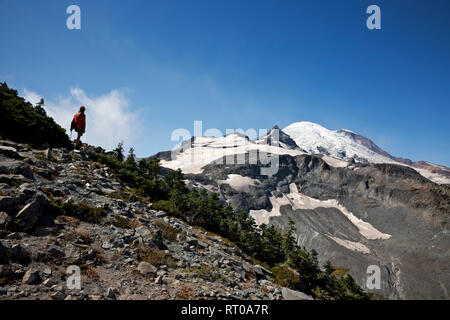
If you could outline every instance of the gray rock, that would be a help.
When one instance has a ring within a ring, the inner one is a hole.
[[[110,299],[116,300],[116,293],[114,289],[110,287],[110,288],[107,289],[107,292],[106,297]]]
[[[139,239],[140,242],[148,244],[149,243],[153,243],[158,246],[161,246],[163,243],[162,231],[158,229],[159,230],[152,230],[146,227],[142,226],[141,226],[137,228],[135,232],[135,236]]]
[[[0,296],[5,295],[7,295],[7,291],[8,292],[6,288],[2,287],[0,287]]]
[[[52,278],[48,278],[50,279],[47,279],[42,283],[44,286],[49,288],[57,284],[57,282]]]
[[[93,260],[96,256],[96,251],[92,249],[89,249],[84,255],[84,260],[89,261],[89,260]]]
[[[38,192],[32,199],[29,203],[22,208],[16,216],[16,219],[19,219],[23,223],[26,230],[31,230],[35,226],[39,219],[44,213],[45,209],[49,203],[47,196],[41,192]]]
[[[28,179],[33,180],[35,179],[33,171],[30,166],[26,165],[20,165],[17,169],[17,171],[15,172],[13,172],[21,175]]]
[[[10,214],[12,214],[17,204],[17,200],[15,198],[8,196],[0,196],[0,210]]]
[[[192,237],[188,236],[186,238],[186,242],[190,245],[194,245],[194,246],[198,245],[198,240]]]
[[[39,272],[39,270],[34,268],[30,268],[25,274],[22,280],[23,283],[26,284],[37,284],[41,282],[41,278]]]
[[[64,300],[66,296],[63,292],[59,291],[55,292],[55,293],[51,295],[51,299],[56,300]]]
[[[51,246],[47,249],[47,253],[52,257],[56,259],[63,259],[65,257],[65,253],[56,246]]]
[[[0,154],[4,155],[10,158],[21,158],[18,153],[16,149],[14,147],[4,146],[0,146]]]
[[[102,244],[102,248],[106,250],[108,250],[112,248],[112,244],[108,242],[103,242]]]
[[[197,247],[204,249],[208,247],[208,245],[202,241],[201,240],[197,240]]]
[[[79,248],[78,248],[72,244],[71,245],[70,243],[66,245],[64,253],[65,253],[66,258],[72,262],[74,261],[78,261],[81,257],[81,253]]]
[[[138,265],[137,269],[140,273],[146,276],[152,276],[156,275],[157,271],[157,268],[151,264],[143,261]]]
[[[19,244],[15,244],[9,249],[7,254],[9,260],[21,263],[22,264],[26,264],[30,261],[30,257],[27,251],[24,250]]]
[[[302,292],[297,291],[287,288],[283,288],[282,291],[282,296],[284,300],[313,300],[312,296],[306,294]]]
[[[45,264],[42,268],[42,275],[46,278],[50,277],[52,275],[52,271],[50,267],[46,265]]]
[[[257,278],[266,278],[267,275],[272,275],[272,272],[268,270],[260,265],[255,265],[253,268],[254,271]]]
[[[155,217],[160,218],[164,217],[168,215],[166,212],[162,211],[158,211],[157,213],[156,211]]]
[[[0,211],[0,228],[4,227],[6,224],[9,218],[8,214],[6,212]]]

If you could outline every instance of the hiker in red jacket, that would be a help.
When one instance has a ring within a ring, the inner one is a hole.
[[[76,149],[79,145],[81,136],[85,133],[86,120],[85,111],[85,107],[81,106],[78,113],[75,115],[72,121],[71,126],[71,131],[74,130],[78,133],[77,138],[75,142],[75,145]]]

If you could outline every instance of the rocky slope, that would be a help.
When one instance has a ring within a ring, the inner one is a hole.
[[[115,180],[108,168],[90,160],[96,149],[86,146],[80,152],[63,149],[34,150],[28,145],[0,140],[0,299],[271,299],[312,299],[302,293],[283,288],[272,280],[270,272],[260,265],[256,265],[237,248],[218,236],[190,226],[179,220],[168,216],[165,212],[153,210],[151,204],[126,201],[129,191]],[[81,290],[66,288],[67,268],[72,264],[81,268]],[[84,214],[77,218],[72,215],[54,215],[55,202]]]
[[[329,260],[342,271],[348,271],[362,287],[366,289],[367,269],[372,264],[381,268],[381,290],[368,290],[392,299],[449,299],[450,273],[448,269],[448,262],[450,255],[450,241],[448,227],[450,215],[450,189],[448,184],[438,184],[426,178],[429,173],[429,163],[422,171],[413,167],[414,163],[406,164],[384,152],[369,140],[356,137],[352,132],[332,132],[313,124],[300,123],[278,133],[279,139],[275,146],[270,147],[262,139],[253,141],[237,135],[218,138],[194,137],[189,145],[173,159],[164,157],[161,165],[172,169],[181,168],[192,186],[219,193],[223,201],[232,205],[234,209],[247,211],[258,223],[273,224],[285,231],[290,217],[296,224],[298,243],[318,252],[321,263]],[[268,153],[277,155],[279,168],[274,176],[261,175],[262,164],[249,160],[267,157]],[[434,178],[439,182],[447,181],[444,173],[436,166]],[[275,139],[271,130],[267,139]],[[298,127],[312,131],[307,134]]]

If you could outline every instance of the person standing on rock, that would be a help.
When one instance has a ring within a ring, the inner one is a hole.
[[[85,133],[86,120],[85,111],[85,107],[81,106],[78,113],[76,114],[75,115],[72,121],[71,126],[71,131],[74,130],[78,133],[77,138],[75,142],[75,148],[78,148],[80,144],[80,140],[81,136]]]

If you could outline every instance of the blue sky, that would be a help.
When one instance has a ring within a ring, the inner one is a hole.
[[[54,0],[42,1],[0,0],[0,79],[28,97],[44,97],[49,110],[65,127],[79,104],[89,105],[86,139],[108,147],[120,140],[135,147],[138,156],[146,156],[174,146],[169,137],[175,128],[185,128],[193,131],[193,120],[203,120],[203,128],[233,129],[270,128],[275,124],[284,127],[295,121],[311,121],[332,129],[346,128],[370,138],[391,154],[450,166],[450,1],[355,0],[335,1],[251,1],[235,0],[147,1]],[[373,3],[381,7],[381,30],[367,30],[365,9]],[[81,30],[67,30],[66,25],[66,9],[72,3],[81,7]]]

